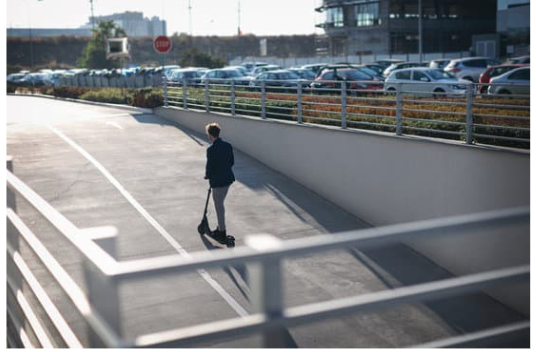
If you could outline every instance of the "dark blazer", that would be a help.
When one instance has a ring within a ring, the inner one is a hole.
[[[234,158],[232,145],[224,141],[220,138],[217,138],[207,150],[207,159],[205,179],[209,179],[210,186],[213,188],[229,186],[236,180],[232,170],[232,166],[234,165]]]

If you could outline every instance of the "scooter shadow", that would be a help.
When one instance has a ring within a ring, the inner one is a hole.
[[[222,268],[224,272],[228,275],[231,280],[245,298],[249,301],[249,289],[248,280],[247,269],[245,265],[235,265],[231,266],[227,266]],[[215,245],[208,239],[206,235],[200,235],[202,241],[205,246],[208,250],[222,250],[227,248]],[[240,284],[239,281],[240,280],[245,284]]]

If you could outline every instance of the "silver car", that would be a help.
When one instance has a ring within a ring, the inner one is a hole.
[[[487,68],[491,66],[499,65],[502,63],[498,60],[489,58],[481,57],[474,57],[472,58],[466,58],[453,60],[443,69],[447,72],[453,73],[456,77],[473,82],[478,82],[480,76]]]
[[[467,85],[472,82],[459,79],[450,73],[437,69],[424,68],[418,67],[398,70],[393,72],[386,78],[384,88],[386,92],[395,93],[400,87],[400,91],[404,93],[419,96],[429,96],[438,97],[447,95],[450,96],[459,96],[465,94]]]
[[[490,86],[488,89],[488,94],[505,94],[530,95],[530,67],[522,67],[510,71],[499,76],[495,77],[490,80]]]

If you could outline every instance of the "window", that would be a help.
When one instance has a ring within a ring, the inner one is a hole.
[[[518,71],[517,71],[510,74],[509,79],[516,80],[524,80],[529,81],[530,79],[530,69],[523,69]]]
[[[343,79],[345,78],[351,80],[368,80],[372,78],[366,74],[356,70],[357,71],[350,71],[346,70],[348,71],[340,71],[339,74]]]
[[[356,24],[358,27],[367,26],[371,26],[380,24],[379,13],[379,2],[371,2],[373,3],[361,4],[355,5],[355,12]]]
[[[396,79],[403,80],[410,80],[411,78],[411,71],[407,70],[409,71],[405,71],[397,72],[395,73],[396,77]]]
[[[336,7],[332,8],[328,8],[326,12],[326,23],[328,27],[342,27],[344,23],[343,20],[343,8],[341,7]]]
[[[496,60],[486,60],[487,62],[487,66],[489,66],[500,65],[501,63],[500,61]]]
[[[425,81],[430,81],[428,77],[423,73],[419,71],[413,71],[413,80],[416,81],[421,81],[422,78],[424,78],[427,80]]]
[[[334,72],[332,71],[325,73],[322,78],[324,80],[333,80],[335,79]]]
[[[456,78],[452,73],[444,71],[438,69],[436,70],[430,70],[426,71],[430,77],[431,76],[434,80],[449,79],[454,79]]]
[[[469,60],[465,62],[464,61],[464,66],[469,67],[477,67],[484,68],[488,65],[486,60],[482,59],[477,59],[475,60]]]

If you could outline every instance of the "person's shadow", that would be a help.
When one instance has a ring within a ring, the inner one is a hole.
[[[246,265],[230,265],[222,268],[224,272],[228,275],[231,280],[245,298],[250,302],[249,282],[248,277],[248,273]],[[211,240],[207,238],[204,234],[200,236],[203,243],[208,250],[224,250],[225,248],[219,245],[214,245]],[[285,341],[287,347],[292,348],[297,348],[299,347],[286,327],[283,332]],[[244,283],[240,285],[239,280]]]
[[[249,300],[249,288],[247,273],[247,269],[245,265],[232,265],[230,266],[226,266],[222,268],[229,277],[234,284],[245,298]],[[207,249],[211,251],[214,250],[222,250],[227,249],[221,245],[215,245],[205,234],[200,235],[202,242]],[[240,284],[239,280],[243,282],[243,284]]]

